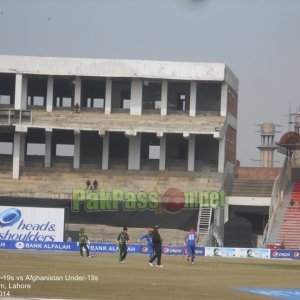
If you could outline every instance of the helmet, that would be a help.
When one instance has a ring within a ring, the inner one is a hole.
[[[190,232],[194,233],[195,232],[195,228],[193,226],[190,230]]]

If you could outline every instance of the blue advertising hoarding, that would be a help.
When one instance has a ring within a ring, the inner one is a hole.
[[[0,241],[0,249],[21,250],[32,250],[55,251],[79,251],[79,247],[76,242],[33,242],[11,241]],[[113,243],[91,243],[89,246],[90,251],[96,253],[96,252],[103,253],[114,253],[118,252],[118,248],[117,244]],[[148,254],[149,250],[147,246],[138,244],[128,244],[127,249],[128,253],[133,254]],[[170,255],[183,255],[185,247],[177,246],[163,246],[162,250],[163,254]],[[200,256],[204,256],[204,247],[196,247],[196,255]]]
[[[163,246],[162,248],[162,252],[163,254],[172,255],[183,255],[184,253],[184,247],[176,246]]]
[[[291,250],[275,249],[277,250],[251,248],[251,257],[249,254],[249,249],[245,248],[233,248],[211,247],[201,247],[197,246],[195,251],[197,256],[209,256],[230,257],[243,258],[247,257],[269,259],[267,258],[278,259],[300,259],[300,250]],[[0,249],[19,250],[30,250],[53,251],[79,251],[79,247],[76,242],[38,242],[8,241],[2,240],[0,243]],[[118,252],[118,246],[114,243],[91,243],[89,246],[91,253],[114,253]],[[186,247],[182,246],[163,246],[162,249],[163,254],[168,255],[187,255]],[[150,254],[147,245],[133,244],[128,244],[127,247],[128,253],[133,254]]]
[[[300,251],[298,250],[292,250],[278,249],[274,250],[276,249],[272,250],[271,251],[271,258],[280,259],[299,259],[300,257]]]

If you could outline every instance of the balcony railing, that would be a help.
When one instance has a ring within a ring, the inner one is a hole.
[[[10,125],[17,124],[28,123],[32,124],[32,111],[30,110],[9,109],[8,109],[0,109],[0,124]]]

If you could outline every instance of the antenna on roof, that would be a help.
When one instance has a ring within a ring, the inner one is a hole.
[[[291,115],[291,103],[289,103],[289,107],[288,122],[288,131],[291,131],[292,118]]]

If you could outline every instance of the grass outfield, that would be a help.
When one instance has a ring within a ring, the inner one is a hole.
[[[205,299],[271,299],[264,297],[232,290],[236,287],[275,288],[299,288],[300,272],[300,260],[274,260],[240,259],[205,257],[197,257],[195,265],[188,264],[182,256],[163,256],[162,260],[164,268],[149,267],[147,261],[148,255],[127,255],[126,264],[118,264],[117,254],[97,254],[94,259],[80,258],[78,253],[67,253],[23,252],[0,250],[0,257],[1,268],[0,273],[0,291],[10,291],[10,297],[30,297],[53,298],[82,299],[120,299],[124,300],[157,299]],[[26,280],[26,275],[59,276],[63,278],[57,281],[36,281]],[[32,284],[29,289],[22,287],[10,290],[8,284]],[[84,280],[68,279],[69,275],[86,276]],[[16,276],[24,276],[22,280]]]

